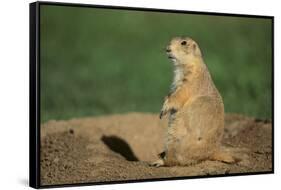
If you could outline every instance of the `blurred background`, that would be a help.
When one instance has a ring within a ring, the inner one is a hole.
[[[159,113],[164,97],[168,94],[173,75],[172,66],[165,53],[164,48],[173,36],[189,36],[196,40],[201,48],[206,63],[214,81],[224,100],[226,112],[233,112],[260,118],[271,118],[272,100],[272,87],[271,72],[272,68],[271,19],[233,17],[171,13],[134,11],[94,8],[41,5],[40,29],[41,61],[41,123],[53,119],[63,119],[131,112],[148,112]]]

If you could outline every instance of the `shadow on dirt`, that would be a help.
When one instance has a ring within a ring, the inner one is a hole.
[[[103,135],[101,139],[103,142],[105,144],[113,151],[122,155],[126,160],[131,161],[139,161],[139,160],[135,155],[128,143],[124,140],[117,136],[111,135],[113,136],[107,136]]]

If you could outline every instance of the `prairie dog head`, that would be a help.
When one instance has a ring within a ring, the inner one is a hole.
[[[203,57],[202,56],[201,53],[201,51],[198,45],[195,41],[188,37],[174,37],[167,46],[166,48],[166,52],[170,60],[171,59],[175,65],[180,65],[187,64],[193,61],[194,59]]]

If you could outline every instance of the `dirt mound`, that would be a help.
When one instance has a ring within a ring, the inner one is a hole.
[[[133,113],[128,114],[78,119],[73,119],[66,121],[49,121],[41,126],[41,185],[62,184],[127,180],[147,179],[186,176],[211,175],[252,172],[263,172],[272,170],[272,125],[270,121],[251,118],[235,114],[228,114],[225,119],[226,121],[225,132],[223,143],[226,146],[236,148],[243,150],[242,157],[242,161],[236,164],[227,164],[216,161],[205,161],[195,165],[184,167],[166,167],[154,168],[148,166],[148,162],[157,159],[157,154],[163,150],[165,131],[167,121],[163,120],[159,120],[158,115],[153,114]]]

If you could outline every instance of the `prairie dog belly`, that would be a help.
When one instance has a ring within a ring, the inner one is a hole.
[[[176,113],[170,116],[166,144],[167,160],[171,160],[169,161],[172,162],[178,163],[195,160],[201,160],[206,159],[216,151],[219,147],[223,132],[224,126],[224,114],[223,105],[220,104],[218,99],[210,96],[200,96],[195,98],[188,103],[180,110]]]

